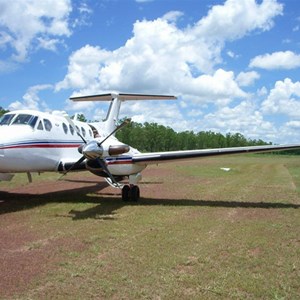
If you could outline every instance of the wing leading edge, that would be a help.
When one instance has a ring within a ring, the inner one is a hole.
[[[142,164],[154,164],[172,161],[177,160],[185,160],[203,157],[226,155],[234,154],[251,153],[268,152],[285,150],[300,149],[300,144],[292,144],[290,145],[276,145],[272,146],[268,145],[264,146],[259,146],[237,147],[227,148],[205,149],[197,150],[177,151],[163,152],[143,153],[134,155],[132,159],[133,163]]]

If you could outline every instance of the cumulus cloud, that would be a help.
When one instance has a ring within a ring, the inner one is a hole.
[[[257,56],[250,61],[249,67],[255,68],[253,67],[260,68],[269,70],[280,69],[292,69],[300,67],[300,55],[297,54],[291,51],[278,51],[280,52],[275,52],[271,54],[266,54]]]
[[[240,72],[237,77],[236,79],[239,85],[242,86],[248,86],[252,85],[255,81],[256,80],[260,78],[260,76],[257,72],[253,71],[249,72]]]
[[[70,0],[63,0],[59,1],[49,0],[35,0],[29,1],[25,0],[11,1],[0,0],[0,45],[13,48],[15,52],[12,58],[16,61],[22,61],[26,60],[29,51],[36,46],[40,47],[44,47],[51,50],[56,49],[56,45],[60,42],[63,42],[57,38],[71,35],[71,33],[68,22],[68,17],[72,9]]]
[[[53,89],[53,86],[48,84],[44,84],[46,85],[38,85],[30,87],[27,91],[23,97],[23,101],[16,101],[10,104],[8,108],[10,110],[28,109],[35,110],[41,110],[41,107],[44,111],[46,109],[47,111],[47,106],[45,102],[41,100],[38,94],[42,91],[50,89]]]
[[[269,30],[273,25],[273,21],[275,17],[282,14],[283,6],[274,0],[264,0],[259,3],[253,0],[228,0],[222,5],[213,6],[205,16],[197,22],[184,28],[177,26],[178,19],[185,17],[182,12],[172,11],[157,19],[136,21],[133,26],[132,37],[121,47],[110,51],[97,46],[87,45],[73,52],[69,58],[68,71],[64,78],[56,84],[55,90],[70,89],[74,90],[73,95],[85,95],[111,91],[146,93],[168,93],[181,96],[178,103],[150,102],[124,103],[121,110],[121,116],[131,116],[136,122],[156,122],[173,128],[178,131],[185,130],[217,130],[223,132],[230,130],[243,133],[252,138],[261,137],[263,132],[267,134],[269,140],[276,135],[271,123],[264,121],[262,113],[247,100],[249,96],[242,88],[253,84],[260,76],[256,71],[242,72],[236,76],[232,71],[225,70],[220,67],[222,60],[222,53],[227,42],[239,39],[253,32]],[[67,108],[72,109],[92,111],[96,109],[93,103],[80,103],[73,104],[69,102]],[[206,116],[199,109],[200,104],[202,109],[207,105],[215,107],[217,111]],[[241,104],[230,108],[226,107],[236,98],[243,99]],[[232,52],[228,52],[233,57],[239,57]],[[99,119],[98,115],[93,117]]]
[[[260,76],[255,72],[248,72],[247,77],[241,73],[237,81],[233,72],[218,68],[218,64],[222,61],[221,52],[224,47],[225,42],[241,38],[252,31],[259,30],[269,30],[273,25],[273,18],[282,13],[282,5],[273,0],[265,0],[259,4],[253,0],[228,0],[222,5],[213,6],[207,15],[194,24],[184,28],[179,28],[175,22],[182,16],[182,12],[170,12],[160,18],[151,21],[145,20],[135,22],[133,29],[133,36],[121,47],[112,51],[105,50],[100,47],[87,45],[73,53],[69,60],[68,72],[63,80],[56,85],[56,90],[74,88],[79,94],[96,93],[109,90],[121,90],[125,92],[147,92],[174,93],[178,95],[187,95],[201,103],[212,102],[218,105],[226,105],[235,98],[239,97],[243,98],[248,95],[238,85],[245,86],[250,84]]]
[[[274,24],[273,18],[276,16],[281,15],[283,11],[283,5],[274,0],[263,0],[260,5],[254,0],[228,0],[222,5],[213,6],[206,17],[202,18],[192,30],[199,36],[206,36],[209,38],[219,40],[234,40],[240,38],[254,30],[258,30],[265,31],[270,29]]]
[[[267,98],[263,101],[262,106],[262,111],[267,114],[280,114],[285,115],[289,117],[296,118],[300,118],[300,81],[292,82],[292,79],[287,78],[283,81],[276,81],[274,88],[270,92]]]
[[[246,100],[233,107],[224,107],[220,109],[213,113],[207,114],[203,120],[203,127],[208,129],[212,129],[218,132],[241,132],[250,138],[255,139],[261,138],[262,136],[268,140],[273,140],[276,135],[276,131],[274,128],[272,123],[265,120],[264,119],[263,115],[256,106],[255,103],[249,100]]]

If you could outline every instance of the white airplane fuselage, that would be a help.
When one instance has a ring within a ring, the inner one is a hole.
[[[83,140],[76,132],[76,128],[69,124],[64,116],[29,110],[23,111],[11,111],[7,119],[11,117],[11,120],[7,120],[7,124],[0,125],[0,173],[36,172],[53,171],[63,171],[65,164],[73,164],[83,156],[78,151],[78,147],[83,144]],[[107,166],[109,170],[112,174],[121,176],[135,174],[143,170],[145,166],[132,165],[131,160],[132,155],[139,152],[131,147],[127,153],[115,157],[111,156],[106,160]],[[95,138],[91,128],[96,128],[101,136],[96,139],[100,141],[109,133],[104,133],[100,123],[90,123],[92,127],[87,123],[78,121],[72,121],[87,142]],[[111,137],[102,144],[108,146],[113,143],[115,145],[124,145],[114,137]]]

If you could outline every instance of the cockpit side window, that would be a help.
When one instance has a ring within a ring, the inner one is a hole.
[[[33,128],[34,128],[37,122],[38,118],[37,116],[32,116],[34,117],[30,120],[29,125]]]
[[[46,131],[51,131],[52,127],[52,123],[47,119],[43,119],[44,123],[44,128],[45,126]]]
[[[15,114],[7,114],[3,115],[0,119],[0,125],[9,125],[12,119],[14,118]]]
[[[39,121],[39,123],[37,127],[38,130],[44,130],[43,126],[42,121]]]

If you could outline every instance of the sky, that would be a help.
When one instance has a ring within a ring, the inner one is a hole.
[[[0,0],[0,106],[6,109],[32,109],[44,111],[66,111],[71,115],[76,112],[83,113],[89,120],[100,120],[105,117],[108,104],[96,102],[74,103],[69,100],[70,96],[89,95],[112,92],[129,93],[164,94],[178,96],[177,101],[136,101],[123,103],[120,117],[131,117],[134,122],[155,122],[172,128],[177,131],[212,131],[224,134],[238,132],[251,139],[259,139],[275,143],[300,143],[300,6],[298,0],[99,0],[18,0],[12,1]]]

